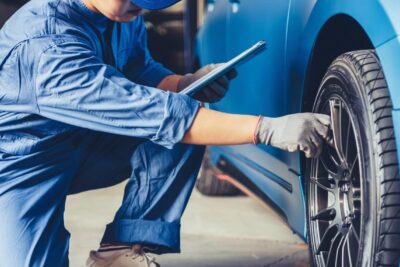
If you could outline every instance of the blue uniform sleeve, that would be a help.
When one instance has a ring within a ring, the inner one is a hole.
[[[143,84],[154,87],[158,85],[166,76],[173,75],[174,73],[153,59],[148,49],[147,42],[147,30],[144,21],[143,16],[137,18],[135,22],[136,24],[135,34],[132,37],[131,43],[133,46],[131,50],[131,54],[128,56],[130,59],[124,69],[124,73],[127,78],[140,84]]]
[[[39,114],[50,119],[81,127],[99,131],[148,139],[160,145],[170,148],[175,144],[181,141],[185,133],[191,125],[199,107],[199,103],[188,96],[163,91],[158,89],[137,84],[124,77],[118,70],[102,62],[93,51],[90,46],[82,40],[65,40],[56,43],[40,55],[35,82],[36,98]]]

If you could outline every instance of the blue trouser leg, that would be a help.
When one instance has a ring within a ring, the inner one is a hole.
[[[140,144],[144,142],[143,140],[130,137],[101,133],[91,133],[85,145],[85,152],[83,153],[80,165],[76,171],[76,175],[72,181],[69,191],[69,194],[74,194],[90,190],[108,187],[119,183],[129,178],[132,172],[131,159],[134,152]]]
[[[179,221],[193,187],[203,153],[203,147],[179,144],[171,150],[138,139],[85,131],[78,131],[49,139],[47,148],[26,154],[5,155],[0,152],[0,267],[16,266],[21,267],[68,267],[69,232],[64,227],[63,214],[67,195],[93,189],[106,187],[120,182],[131,176],[125,191],[124,201],[113,222],[107,228],[102,242],[145,243],[161,248],[160,252],[172,252],[179,251]]]
[[[101,243],[128,243],[133,244],[137,243],[151,245],[157,248],[159,253],[168,252],[176,252],[180,251],[179,240],[180,219],[192,191],[204,152],[204,147],[182,144],[178,144],[172,149],[168,149],[150,142],[131,138],[105,134],[98,134],[88,146],[89,148],[82,164],[77,172],[77,176],[73,180],[70,193],[75,193],[92,189],[106,187],[122,181],[130,176],[125,192],[122,204],[115,216],[114,221],[107,227]]]
[[[180,219],[193,189],[204,152],[204,147],[191,145],[179,144],[172,149],[167,149],[152,143],[147,142],[138,146],[131,159],[132,169],[132,174],[126,187],[123,202],[116,215],[113,222],[107,227],[101,243],[116,243],[145,244],[157,249],[157,253],[180,252]]]

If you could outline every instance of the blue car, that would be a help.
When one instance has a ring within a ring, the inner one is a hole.
[[[233,194],[237,191],[226,180],[271,204],[286,220],[289,226],[309,245],[310,261],[313,266],[398,266],[400,257],[400,177],[399,173],[400,125],[400,1],[387,0],[208,0],[204,23],[197,36],[197,58],[200,65],[226,61],[260,40],[267,40],[267,51],[238,68],[239,76],[233,81],[229,92],[223,100],[209,107],[213,109],[226,112],[276,117],[299,112],[316,112],[330,115],[334,146],[326,145],[320,157],[307,160],[301,153],[290,153],[262,145],[249,145],[222,147],[214,146],[208,148],[197,187],[203,193],[216,195]]]

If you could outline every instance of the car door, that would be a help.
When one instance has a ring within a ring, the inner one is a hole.
[[[226,30],[227,22],[226,24],[227,18],[228,4],[227,0],[207,0],[206,3],[204,18],[203,20],[204,22],[199,31],[197,35],[196,48],[196,54],[200,57],[198,58],[200,66],[203,66],[211,63],[222,62],[226,61],[227,57],[226,52],[226,38],[227,34]]]
[[[226,55],[228,60],[260,40],[267,40],[267,51],[248,62],[238,67],[238,77],[232,81],[230,90],[224,100],[210,106],[214,109],[232,113],[260,115],[275,117],[289,114],[289,100],[286,72],[286,39],[288,15],[290,6],[290,0],[225,0],[227,5],[226,48]],[[220,152],[242,170],[264,194],[282,209],[288,218],[289,223],[298,233],[303,234],[305,209],[300,179],[298,172],[298,154],[289,153],[263,145],[245,145],[242,146],[219,147],[215,149],[223,152]]]
[[[288,12],[289,0],[226,0],[228,4],[226,48],[227,50],[227,57],[231,58],[260,40],[267,40],[267,50],[259,56],[238,68],[239,75],[234,81],[227,97],[224,102],[219,103],[225,111],[246,114],[273,116],[273,117],[287,114],[287,98],[285,94],[285,87],[284,67],[286,31],[286,17]],[[274,151],[264,146],[260,148],[285,162],[285,156],[277,151]]]

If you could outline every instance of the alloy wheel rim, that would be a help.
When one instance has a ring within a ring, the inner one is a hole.
[[[310,211],[309,217],[311,245],[318,266],[356,266],[359,256],[361,240],[360,235],[362,228],[362,189],[361,172],[359,143],[354,132],[354,124],[349,107],[341,97],[336,95],[330,97],[329,101],[324,102],[317,112],[331,115],[331,126],[333,137],[333,146],[325,145],[323,152],[320,157],[311,160],[311,165],[309,189]]]

